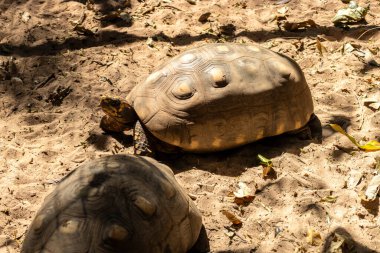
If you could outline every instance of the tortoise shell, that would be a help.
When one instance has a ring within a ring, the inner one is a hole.
[[[46,252],[57,253],[88,252],[110,253],[141,252],[187,252],[196,242],[202,226],[201,215],[196,207],[176,181],[170,168],[150,158],[124,155],[115,155],[98,159],[82,165],[66,177],[46,199],[38,212],[27,233],[21,252],[25,253]]]
[[[140,120],[151,133],[160,140],[188,151],[196,152],[215,151],[231,148],[252,142],[265,137],[277,135],[300,128],[308,122],[313,112],[313,104],[311,94],[302,71],[295,61],[285,56],[256,45],[234,44],[227,43],[223,44],[208,44],[187,51],[175,57],[149,75],[145,82],[136,86],[127,97],[127,101],[135,110]]]

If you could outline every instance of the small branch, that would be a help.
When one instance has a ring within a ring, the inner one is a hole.
[[[380,27],[374,27],[376,28],[372,28],[364,32],[357,38],[359,40],[363,35],[364,37],[364,34],[368,33],[368,32],[373,30],[380,29]]]
[[[359,128],[358,130],[362,130],[361,129],[364,123],[364,109],[359,97],[358,96],[355,92],[353,92],[358,102],[359,108],[360,106],[361,114],[361,118]]]
[[[37,85],[35,89],[37,89],[41,88],[45,86],[50,82],[56,78],[54,73],[52,73],[49,77]]]

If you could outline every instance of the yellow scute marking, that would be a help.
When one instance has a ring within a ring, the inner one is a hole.
[[[226,76],[223,69],[221,68],[213,68],[210,72],[211,75],[215,83],[216,82],[220,82],[225,80],[226,78]]]
[[[235,142],[237,144],[241,144],[246,142],[246,136],[241,134],[240,134],[236,137]]]
[[[148,117],[148,113],[146,109],[142,108],[141,107],[138,111],[138,114],[139,118],[143,120],[147,118]]]
[[[217,50],[221,52],[229,52],[230,51],[227,46],[225,46],[219,45],[221,46],[217,46]]]
[[[183,55],[180,59],[181,62],[187,64],[185,63],[190,63],[195,60],[196,56],[195,58],[195,55],[188,53],[190,54],[187,54]]]
[[[69,234],[75,233],[77,230],[79,226],[79,222],[74,220],[68,220],[59,227],[59,231],[62,233]]]
[[[251,51],[256,52],[260,52],[260,49],[258,47],[252,46],[248,46],[248,49]]]
[[[285,124],[283,123],[278,123],[276,128],[276,132],[274,133],[279,134],[280,134],[284,133],[285,129]]]
[[[297,120],[295,123],[295,129],[301,128],[302,126],[301,121]]]
[[[256,138],[254,139],[258,140],[264,137],[264,128],[260,128],[256,130]]]
[[[192,139],[190,146],[191,149],[195,149],[199,147],[200,145],[199,141],[193,140]]]
[[[220,147],[222,142],[223,141],[219,138],[215,138],[212,143],[212,146],[215,147]]]

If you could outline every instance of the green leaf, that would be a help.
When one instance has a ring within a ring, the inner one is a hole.
[[[260,164],[270,167],[272,167],[273,164],[271,160],[266,158],[263,156],[259,154],[257,156],[260,161]]]

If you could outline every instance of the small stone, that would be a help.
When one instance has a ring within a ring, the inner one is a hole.
[[[187,2],[193,5],[197,4],[196,3],[196,0],[186,0]]]
[[[21,20],[25,23],[26,23],[30,20],[31,16],[29,12],[24,12],[21,17]]]
[[[23,85],[23,83],[22,79],[21,79],[17,77],[12,77],[11,80],[11,84],[14,85]]]

